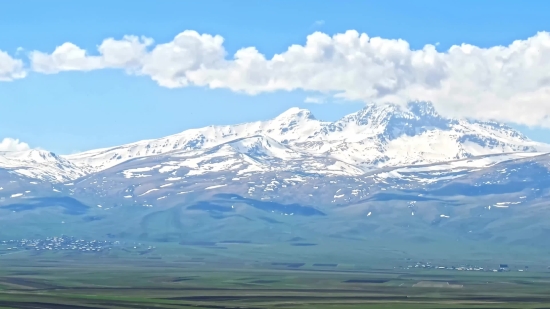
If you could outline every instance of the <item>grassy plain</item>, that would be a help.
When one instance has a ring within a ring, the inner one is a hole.
[[[400,269],[397,264],[413,263],[395,254],[388,254],[386,259],[380,258],[380,252],[356,260],[337,261],[314,248],[294,248],[286,254],[273,254],[284,250],[241,244],[226,245],[225,249],[166,244],[147,254],[140,254],[131,250],[116,250],[110,253],[90,254],[51,252],[37,254],[30,251],[18,251],[0,255],[0,308],[58,308],[247,308],[428,308],[500,308],[535,309],[550,308],[550,274],[545,267],[530,267],[527,272],[471,272],[448,270]],[[300,250],[309,254],[299,256]]]

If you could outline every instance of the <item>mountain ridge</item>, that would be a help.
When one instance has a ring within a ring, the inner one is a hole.
[[[34,178],[42,181],[59,182],[63,182],[78,178],[87,174],[86,171],[78,167],[69,160],[45,150],[35,149],[20,151],[6,151],[0,152],[0,169],[7,169],[13,172],[27,177]]]
[[[455,139],[456,146],[455,156],[440,157],[440,161],[501,152],[550,150],[548,145],[531,141],[522,134],[504,125],[493,123],[442,118],[429,103],[418,102],[409,104],[407,108],[392,104],[380,105],[368,105],[360,111],[345,116],[334,122],[318,121],[309,110],[297,108],[291,108],[271,120],[232,125],[212,126],[188,130],[162,138],[137,142],[102,150],[103,162],[90,164],[93,166],[109,167],[129,158],[158,154],[176,150],[191,150],[211,147],[235,139],[257,135],[265,135],[279,142],[312,154],[322,154],[333,153],[339,146],[356,151],[383,147],[388,144],[397,144],[396,140],[427,135],[428,141],[417,141],[417,143],[435,142],[438,138],[450,140]],[[383,161],[383,153],[398,145],[391,145],[378,153],[370,155],[378,158],[372,159],[364,156],[354,161],[351,155],[343,153],[339,154],[339,159],[351,164],[360,163],[374,165],[379,161]],[[93,151],[64,157],[80,165],[89,164],[96,155]],[[482,146],[465,150],[463,146],[473,143]],[[387,163],[387,165],[414,163],[400,161]],[[360,147],[361,144],[370,144],[369,147]],[[447,132],[446,136],[440,136],[442,132]],[[408,141],[415,147],[414,141]],[[417,156],[417,161],[421,160],[421,156]]]
[[[550,145],[532,141],[519,132],[503,124],[462,119],[445,118],[439,115],[432,104],[424,102],[412,102],[405,106],[390,104],[370,104],[358,111],[347,115],[333,122],[318,120],[309,110],[293,107],[270,120],[228,125],[210,126],[192,129],[161,138],[144,140],[118,146],[91,150],[75,154],[59,156],[44,151],[33,159],[28,159],[25,152],[0,154],[0,168],[6,168],[23,175],[56,182],[68,181],[113,167],[128,160],[172,153],[202,151],[221,145],[240,142],[253,143],[249,138],[263,136],[254,147],[260,153],[274,155],[272,151],[285,149],[288,155],[305,158],[330,158],[366,172],[379,168],[435,163],[486,155],[513,152],[550,152]],[[49,159],[35,160],[40,157]]]

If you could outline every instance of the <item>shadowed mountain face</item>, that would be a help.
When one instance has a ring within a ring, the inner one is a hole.
[[[88,207],[77,200],[73,198],[67,197],[44,197],[42,198],[36,198],[26,199],[21,202],[6,205],[3,209],[10,210],[15,212],[19,212],[51,207],[62,207],[64,214],[75,215],[81,215],[87,213]]]
[[[216,241],[229,234],[251,241],[281,240],[290,232],[304,238],[304,245],[325,238],[369,239],[374,237],[426,243],[443,239],[459,239],[511,244],[535,245],[549,235],[550,223],[547,202],[550,186],[550,156],[545,154],[549,146],[531,141],[509,127],[496,123],[443,118],[428,103],[414,102],[405,107],[394,105],[370,105],[335,122],[319,122],[308,110],[292,109],[269,121],[227,126],[214,126],[186,131],[172,136],[67,156],[60,156],[42,151],[0,154],[0,225],[6,227],[2,233],[72,233],[86,235],[104,235],[166,241]]]

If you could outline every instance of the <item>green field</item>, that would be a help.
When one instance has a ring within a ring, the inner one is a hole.
[[[336,263],[314,252],[301,260],[291,258],[291,251],[288,256],[272,254],[278,250],[265,251],[263,256],[260,248],[223,250],[167,245],[157,251],[143,255],[131,250],[119,250],[104,254],[88,254],[36,253],[21,251],[0,255],[0,308],[345,308],[540,308],[550,308],[550,274],[545,267],[530,267],[528,272],[485,272],[442,270],[401,269],[392,265],[408,262],[396,258],[364,260],[356,263]],[[282,264],[293,262],[301,265]]]

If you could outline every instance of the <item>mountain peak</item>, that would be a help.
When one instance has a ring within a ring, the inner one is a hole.
[[[312,120],[316,120],[312,113],[309,110],[296,107],[292,107],[285,111],[275,118],[277,120],[305,120],[307,119]]]
[[[419,119],[429,119],[434,118],[443,119],[436,110],[434,105],[429,102],[413,101],[404,106],[392,103],[378,104],[372,103],[367,105],[355,114],[358,119],[377,119],[380,121],[385,118],[401,118],[410,119],[414,118]]]
[[[28,177],[42,180],[46,180],[56,182],[60,182],[75,179],[85,175],[86,173],[75,165],[70,161],[51,152],[40,149],[29,149],[31,150],[4,152],[0,152],[0,168],[6,168],[18,174]]]
[[[441,118],[441,116],[437,112],[434,105],[433,104],[429,102],[417,101],[412,101],[407,104],[407,107],[409,111],[410,111],[417,116],[425,116]]]
[[[59,160],[59,157],[55,153],[48,151],[40,149],[29,149],[29,150],[1,152],[3,157],[8,158],[15,160],[20,160],[25,161],[30,160],[36,162],[53,162]]]
[[[387,103],[389,104],[369,104],[359,111],[343,117],[339,122],[344,123],[354,123],[359,126],[367,126],[379,129],[390,125],[397,119],[409,119],[415,117],[408,111],[399,105]]]

